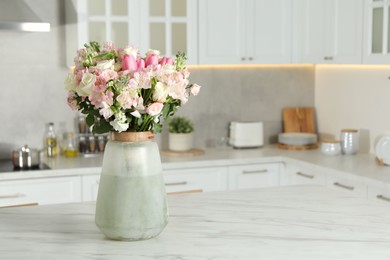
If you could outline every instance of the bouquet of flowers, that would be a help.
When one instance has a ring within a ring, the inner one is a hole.
[[[200,86],[196,84],[189,84],[189,72],[185,65],[186,55],[180,52],[174,60],[169,57],[161,57],[158,50],[149,50],[143,57],[135,47],[116,48],[113,43],[105,43],[102,47],[96,42],[90,42],[77,52],[75,59],[75,66],[70,72],[65,81],[65,86],[69,93],[67,98],[68,104],[71,108],[87,115],[86,121],[94,133],[104,133],[110,131],[131,131],[135,132],[148,131],[161,132],[162,121],[173,115],[180,106],[188,101],[190,94],[195,95],[199,94]]]

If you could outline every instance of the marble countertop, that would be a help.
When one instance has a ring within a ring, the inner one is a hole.
[[[273,188],[176,195],[168,196],[170,216],[169,224],[160,236],[151,240],[136,242],[123,242],[107,240],[98,230],[94,223],[95,203],[84,203],[0,209],[0,256],[5,259],[176,259],[287,259],[292,260],[317,259],[386,259],[390,259],[390,210],[389,206],[375,205],[365,200],[340,192],[317,186],[290,186]]]
[[[280,162],[292,162],[303,166],[308,165],[338,172],[348,173],[362,177],[368,180],[376,180],[390,184],[390,167],[386,166],[378,166],[375,162],[375,156],[371,154],[344,155],[334,156],[327,156],[320,153],[319,149],[306,151],[291,151],[281,150],[272,145],[264,147],[257,149],[243,149],[239,150],[230,148],[220,149],[206,149],[205,154],[201,156],[183,157],[162,157],[162,165],[164,170],[197,167],[212,167],[234,165],[242,164]],[[13,180],[30,178],[51,177],[74,175],[93,174],[99,174],[101,169],[102,155],[90,158],[77,157],[75,158],[68,158],[60,157],[45,161],[51,169],[35,171],[0,173],[0,180]]]

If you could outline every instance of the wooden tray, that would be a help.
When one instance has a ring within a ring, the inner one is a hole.
[[[161,156],[170,157],[178,157],[199,156],[204,154],[205,153],[204,150],[196,148],[193,148],[187,151],[179,151],[165,150],[161,150],[160,152]]]
[[[289,145],[278,143],[277,146],[279,149],[288,150],[306,150],[317,149],[319,145],[318,144],[318,143],[306,145]]]

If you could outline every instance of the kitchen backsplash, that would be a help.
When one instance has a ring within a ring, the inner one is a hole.
[[[31,33],[7,31],[0,31],[0,51],[2,59],[0,63],[0,69],[2,77],[0,100],[0,106],[2,126],[0,130],[0,142],[13,142],[19,145],[28,144],[32,147],[42,148],[42,140],[46,123],[51,121],[55,123],[58,130],[60,122],[64,122],[69,130],[73,130],[76,113],[68,108],[66,102],[66,92],[63,86],[63,82],[67,74],[65,61],[64,1],[56,1],[34,0],[34,4],[30,1],[27,1],[42,20],[51,22],[52,30],[48,33]],[[314,106],[315,69],[312,65],[292,66],[277,66],[218,67],[192,67],[190,80],[203,86],[198,97],[190,100],[181,110],[178,114],[190,117],[195,123],[195,143],[197,147],[214,146],[222,137],[227,136],[228,123],[233,120],[246,121],[264,121],[265,143],[276,142],[276,136],[281,130],[281,108],[288,106]],[[167,134],[164,133],[156,139],[164,149],[167,144]]]

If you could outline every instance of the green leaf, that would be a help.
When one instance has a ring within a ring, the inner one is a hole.
[[[97,134],[101,134],[109,132],[112,128],[112,127],[108,122],[104,120],[99,120],[97,124],[95,124],[93,128],[93,132]]]
[[[108,53],[104,53],[96,56],[95,58],[98,59],[111,59],[115,58],[115,54],[112,52],[106,52]]]
[[[159,123],[155,123],[154,121],[153,125],[153,129],[154,133],[161,133],[162,131],[162,125]]]
[[[88,126],[92,126],[94,124],[95,120],[95,119],[94,115],[90,114],[88,114],[86,118],[86,122]]]

